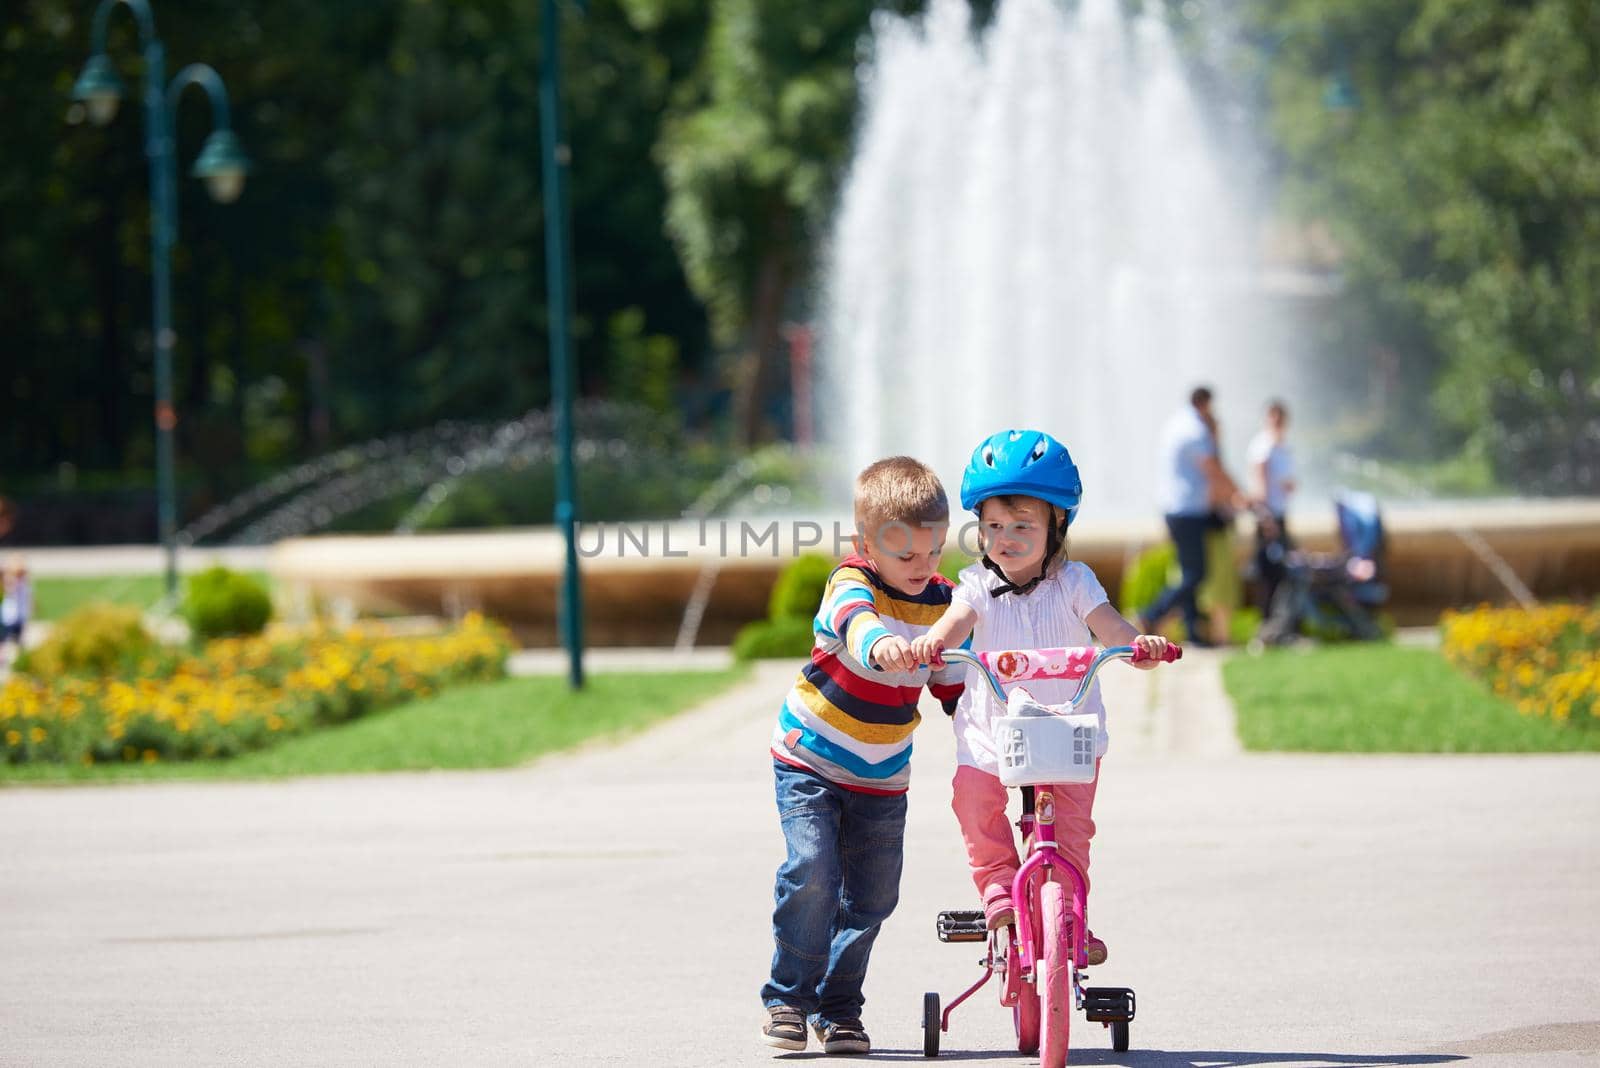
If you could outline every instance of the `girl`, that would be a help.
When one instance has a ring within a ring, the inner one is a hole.
[[[1110,604],[1099,581],[1085,564],[1068,560],[1067,529],[1076,514],[1083,494],[1078,472],[1066,448],[1047,434],[1030,429],[998,432],[977,447],[965,469],[961,490],[962,507],[977,511],[983,558],[963,571],[951,606],[927,634],[911,643],[920,661],[939,664],[944,647],[958,646],[971,634],[974,651],[1090,645],[1137,645],[1158,660],[1168,644],[1162,636],[1142,635]],[[955,713],[958,761],[953,805],[966,844],[972,876],[982,899],[990,930],[1014,921],[1011,886],[1020,863],[1006,812],[1006,791],[999,781],[993,722],[1007,711],[984,686],[967,685]],[[1087,878],[1095,782],[1054,786],[1057,842],[1062,852]],[[1028,685],[1034,697],[1048,705],[1067,701],[1077,684],[1067,680],[1036,680]],[[1103,963],[1108,953],[1104,942],[1084,932],[1089,964]],[[1104,731],[1104,712],[1097,682],[1079,711],[1098,713]]]

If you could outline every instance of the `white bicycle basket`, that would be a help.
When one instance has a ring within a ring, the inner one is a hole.
[[[994,737],[999,758],[999,779],[1006,786],[1088,783],[1094,781],[1100,730],[1098,716],[1093,713],[1059,714],[1034,700],[1024,689],[1018,688],[1009,693],[1008,714],[995,722]]]

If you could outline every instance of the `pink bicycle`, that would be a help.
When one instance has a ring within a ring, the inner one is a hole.
[[[1024,811],[1020,824],[1027,856],[1013,882],[1016,924],[990,933],[981,910],[941,911],[937,923],[938,938],[945,942],[988,942],[983,976],[942,1010],[937,992],[924,994],[924,1055],[936,1057],[951,1013],[993,977],[1000,976],[1000,1003],[1013,1010],[1019,1052],[1040,1054],[1041,1068],[1062,1068],[1067,1062],[1071,1012],[1080,1008],[1088,1019],[1111,1029],[1114,1050],[1126,1051],[1136,1006],[1131,988],[1086,986],[1086,886],[1083,875],[1057,848],[1054,831],[1055,804],[1050,785],[1094,780],[1099,727],[1095,714],[1076,714],[1101,666],[1111,660],[1144,661],[1149,657],[1134,645],[1109,648],[1071,648],[979,652],[944,650],[944,659],[973,665],[1009,712],[996,726],[1002,784],[1024,790]],[[1003,685],[1038,678],[1079,679],[1078,689],[1067,705],[1041,706],[1019,689],[1008,697]],[[1181,647],[1171,643],[1162,659],[1170,663],[1182,657]]]

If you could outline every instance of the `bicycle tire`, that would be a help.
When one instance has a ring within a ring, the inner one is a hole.
[[[1062,884],[1052,881],[1042,885],[1040,895],[1040,924],[1039,935],[1042,946],[1041,958],[1037,966],[1040,1007],[1040,1068],[1063,1068],[1067,1063],[1071,1017],[1073,1011],[1072,970],[1069,930],[1071,921]]]

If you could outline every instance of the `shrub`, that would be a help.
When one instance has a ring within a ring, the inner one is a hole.
[[[784,618],[755,621],[740,629],[733,642],[732,651],[738,660],[805,657],[813,648],[814,636],[810,619]]]
[[[1256,637],[1262,623],[1260,609],[1246,605],[1230,613],[1228,642],[1237,645],[1246,645]]]
[[[817,613],[827,581],[835,566],[835,562],[825,555],[812,553],[800,556],[783,569],[774,585],[769,598],[769,620],[801,620],[806,622],[808,630],[810,621]]]
[[[1168,583],[1169,574],[1176,565],[1176,552],[1172,544],[1164,542],[1137,555],[1124,571],[1118,601],[1123,614],[1132,620],[1136,613],[1156,600]]]
[[[968,556],[958,550],[953,550],[947,542],[947,548],[941,559],[939,569],[940,574],[953,583],[959,584],[959,573],[974,562],[974,558]]]
[[[216,566],[192,576],[188,582],[182,610],[196,639],[205,640],[228,636],[257,634],[264,628],[272,613],[271,599],[265,587],[250,576],[220,566]]]
[[[154,646],[154,640],[144,628],[140,611],[134,607],[96,601],[77,609],[54,626],[46,640],[19,662],[18,668],[43,680],[72,675],[106,675],[145,654]]]

